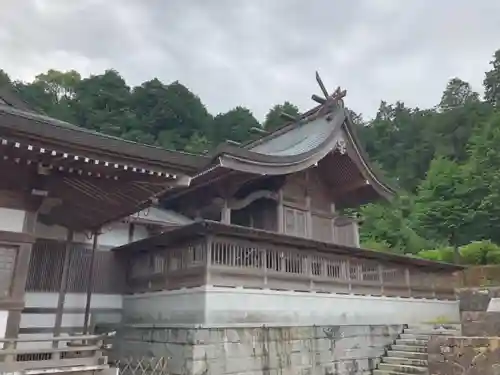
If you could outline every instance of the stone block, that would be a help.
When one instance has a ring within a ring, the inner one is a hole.
[[[462,312],[462,334],[465,336],[470,336],[474,337],[479,336],[500,336],[500,312],[488,312],[469,311],[465,312]]]
[[[457,296],[460,302],[460,311],[487,311],[489,305],[492,298],[500,298],[500,287],[489,287],[487,288],[466,288],[457,290]]]
[[[481,375],[500,375],[500,337],[453,337],[431,336],[428,347],[429,375],[452,375],[456,374]]]

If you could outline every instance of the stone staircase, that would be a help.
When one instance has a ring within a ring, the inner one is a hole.
[[[374,370],[373,375],[398,375],[417,374],[428,375],[427,349],[427,345],[431,335],[449,335],[451,336],[460,335],[461,329],[459,324],[445,325],[421,324],[419,325],[408,325],[396,341],[389,348],[376,369]]]

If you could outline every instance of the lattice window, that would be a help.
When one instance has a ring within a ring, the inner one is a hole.
[[[307,237],[307,232],[306,213],[300,210],[289,208],[285,208],[284,213],[285,233],[290,235],[302,237]]]
[[[130,275],[132,278],[136,278],[148,276],[150,273],[150,254],[145,253],[134,257],[130,260],[131,263],[130,268]]]
[[[0,245],[0,294],[3,296],[8,296],[10,293],[10,289],[16,260],[17,252],[17,247],[11,246]]]

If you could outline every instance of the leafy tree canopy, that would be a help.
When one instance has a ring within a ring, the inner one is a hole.
[[[364,246],[378,250],[412,254],[443,261],[452,261],[454,248],[458,248],[465,262],[485,263],[499,261],[500,254],[495,244],[500,243],[500,174],[500,49],[494,53],[490,66],[484,77],[484,99],[468,83],[455,76],[445,85],[440,101],[431,109],[411,108],[401,101],[393,103],[382,101],[372,121],[364,121],[362,116],[350,110],[361,140],[373,162],[403,190],[401,196],[390,204],[372,203],[358,209],[364,221],[361,230],[361,239]],[[288,101],[272,106],[261,124],[248,108],[240,106],[214,116],[210,114],[200,98],[179,82],[166,83],[154,78],[135,87],[129,87],[124,79],[117,71],[111,70],[85,78],[75,71],[64,72],[53,70],[40,74],[31,82],[12,81],[7,72],[0,69],[0,86],[11,83],[22,98],[36,109],[54,117],[69,121],[80,126],[134,141],[194,153],[203,153],[228,140],[244,143],[259,136],[255,128],[271,131],[284,125],[282,111],[296,117],[299,113],[298,107]]]

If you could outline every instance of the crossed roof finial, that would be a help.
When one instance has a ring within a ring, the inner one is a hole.
[[[337,106],[344,107],[344,103],[343,98],[347,95],[347,90],[342,90],[340,86],[330,95],[326,89],[320,76],[316,70],[316,80],[324,96],[324,98],[314,94],[312,95],[312,99],[318,103],[321,104],[321,108],[316,113],[315,118],[329,111],[333,108]],[[296,117],[287,113],[282,112],[280,116],[289,121],[297,121]]]
[[[325,98],[324,99],[316,95],[312,95],[312,99],[327,108],[330,108],[338,104],[342,107],[344,106],[343,98],[347,95],[347,90],[342,90],[339,85],[336,90],[330,95],[326,89],[320,76],[316,70],[316,80]]]

